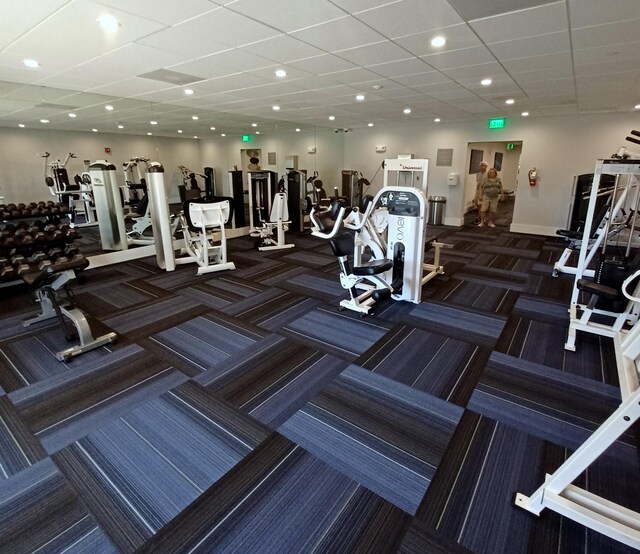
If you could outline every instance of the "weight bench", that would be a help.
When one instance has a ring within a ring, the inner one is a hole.
[[[68,287],[76,278],[76,271],[84,269],[89,265],[89,261],[83,256],[78,256],[70,260],[58,261],[50,265],[42,266],[37,270],[24,273],[20,276],[30,288],[34,290],[41,307],[41,314],[23,321],[23,326],[27,327],[35,323],[57,317],[64,331],[66,339],[70,341],[73,337],[66,324],[65,317],[71,321],[76,329],[80,343],[54,354],[59,361],[66,361],[78,355],[115,341],[116,332],[111,332],[94,339],[88,322],[84,313],[73,305],[73,297]]]

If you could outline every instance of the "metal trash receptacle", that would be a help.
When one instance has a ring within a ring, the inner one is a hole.
[[[443,225],[444,213],[446,201],[446,197],[442,196],[430,196],[428,199],[428,218],[427,223],[433,225]]]

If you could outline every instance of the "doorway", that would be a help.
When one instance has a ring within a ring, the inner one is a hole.
[[[515,197],[517,192],[520,169],[520,158],[522,150],[522,141],[497,141],[493,142],[478,142],[468,143],[467,160],[465,180],[464,199],[465,225],[474,225],[478,219],[478,210],[474,204],[476,189],[476,175],[480,169],[480,162],[485,161],[489,168],[495,167],[502,182],[505,193],[504,201],[498,205],[498,212],[495,220],[496,226],[509,228],[512,222]]]

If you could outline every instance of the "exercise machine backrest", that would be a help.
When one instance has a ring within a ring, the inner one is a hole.
[[[231,208],[229,200],[211,202],[206,200],[190,200],[183,203],[183,213],[190,230],[194,232],[199,232],[203,229],[219,227],[227,223],[231,215]]]

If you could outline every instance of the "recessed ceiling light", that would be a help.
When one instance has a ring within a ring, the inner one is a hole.
[[[515,103],[515,100],[510,98],[505,100],[505,104],[511,105]]]
[[[225,133],[221,133],[222,138],[223,137],[226,137],[226,134]]]
[[[302,130],[300,128],[296,128],[295,130],[296,132],[300,132]]]
[[[634,106],[634,109],[640,109],[640,104],[638,104]]]
[[[72,118],[76,118],[78,116],[74,113],[70,113],[69,112],[68,117]]]
[[[193,95],[194,93],[195,92],[191,89],[187,88],[188,89],[184,89],[184,93],[187,95]]]
[[[335,119],[335,116],[332,115],[327,118],[332,121],[336,120]]]
[[[40,122],[44,124],[50,123],[49,122],[49,120],[47,119],[40,119]]]
[[[379,90],[383,88],[383,86],[381,85],[373,85],[372,88],[374,90]]]
[[[210,130],[215,131],[216,129],[216,127],[212,127],[214,126],[210,127]]]
[[[361,94],[360,94],[356,96],[356,100],[358,101],[362,101],[365,100],[365,95]]]
[[[254,134],[259,135],[260,133],[260,131],[256,131],[256,133]]]
[[[25,124],[20,123],[20,124],[17,125],[21,128],[25,128]]]
[[[438,123],[442,120],[440,118],[434,118],[434,122]]]
[[[181,134],[182,133],[184,132],[180,129],[176,131]]]
[[[147,135],[152,136],[152,132],[147,132]]]
[[[192,115],[192,120],[199,120],[199,116],[195,115],[193,117]]]
[[[434,37],[431,41],[431,46],[436,47],[441,47],[445,45],[446,44],[446,40],[445,38],[441,36],[436,36],[438,37]]]
[[[275,71],[275,75],[278,77],[283,77],[287,76],[287,72],[285,70],[281,69]]]
[[[280,106],[278,105],[273,105],[272,108],[274,111],[278,111],[280,110]]]
[[[374,125],[374,124],[370,122],[369,124],[368,122],[368,127],[373,127]]]
[[[251,126],[254,127],[254,128],[258,126],[258,124],[256,123],[252,123]]]
[[[488,86],[492,84],[492,79],[488,78],[486,78],[482,80],[481,79],[480,84],[483,86]]]
[[[193,136],[194,139],[198,139],[198,136]]]
[[[92,131],[93,132],[98,132],[98,129],[97,128],[93,128]]]
[[[104,14],[98,18],[98,21],[103,30],[110,32],[114,32],[119,28],[120,24],[117,19],[113,16],[109,14]]]
[[[119,129],[123,129],[124,127],[124,125],[119,125],[117,126]]]
[[[23,63],[26,67],[32,68],[36,68],[40,66],[39,62],[37,60],[33,59],[25,59],[24,58]]]
[[[403,111],[404,114],[409,114],[411,113],[411,109],[409,108],[405,108]]]
[[[115,108],[111,105],[106,105],[105,108],[105,110],[109,111],[113,111],[114,109]]]
[[[149,124],[153,125],[157,125],[158,123],[158,122],[153,120],[149,122],[151,123]]]
[[[523,117],[527,117],[529,116],[529,112],[525,111],[521,113],[522,118]]]

